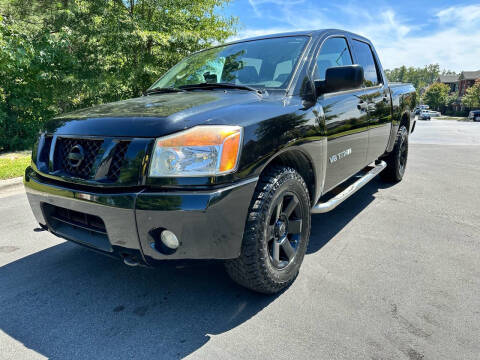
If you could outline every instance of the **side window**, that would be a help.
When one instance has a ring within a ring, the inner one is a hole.
[[[358,63],[363,67],[364,71],[364,85],[367,87],[375,86],[380,83],[379,74],[374,58],[370,45],[366,43],[361,41],[353,40],[353,49],[355,54],[358,59]]]
[[[344,66],[348,65],[352,65],[352,58],[345,38],[341,37],[335,38],[330,38],[325,41],[322,46],[318,55],[316,65],[316,70],[314,78],[316,80],[325,80],[325,74],[327,69],[331,67]]]

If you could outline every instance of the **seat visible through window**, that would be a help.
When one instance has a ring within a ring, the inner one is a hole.
[[[245,67],[237,71],[237,79],[243,84],[254,84],[258,82],[258,76],[259,78],[256,68],[253,66],[245,66]]]

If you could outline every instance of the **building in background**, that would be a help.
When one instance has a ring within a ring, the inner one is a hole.
[[[459,96],[462,97],[465,95],[467,89],[474,85],[475,81],[480,78],[480,70],[476,71],[464,71],[460,74],[459,79],[458,86],[459,92]]]
[[[463,112],[469,110],[465,108],[462,102],[462,98],[466,93],[467,89],[474,85],[476,80],[480,79],[480,70],[476,71],[462,71],[460,74],[452,73],[441,75],[440,74],[436,82],[442,83],[450,87],[450,95],[458,94],[456,100],[450,103],[449,104],[446,109],[447,113],[450,111],[457,112]]]
[[[450,87],[450,93],[454,93],[458,91],[459,81],[460,75],[455,73],[452,74],[440,75],[439,74],[438,82],[445,84]]]
[[[437,82],[443,83],[450,87],[450,94],[454,93],[458,91],[459,96],[460,98],[464,96],[467,89],[474,85],[475,81],[480,78],[480,70],[476,71],[463,71],[459,74],[452,73],[452,74],[439,75]]]

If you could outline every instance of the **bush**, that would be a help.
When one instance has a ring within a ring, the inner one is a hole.
[[[469,113],[469,111],[468,109],[460,110],[459,111],[451,109],[447,109],[443,114],[445,115],[457,117],[467,117]]]

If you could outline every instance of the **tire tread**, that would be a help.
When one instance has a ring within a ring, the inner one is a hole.
[[[253,196],[246,222],[240,257],[225,261],[225,267],[227,272],[232,279],[239,284],[252,290],[262,293],[270,294],[275,293],[290,285],[295,279],[298,273],[298,270],[292,278],[286,281],[280,281],[272,277],[267,268],[268,256],[263,250],[261,240],[263,237],[262,231],[263,227],[258,225],[265,222],[269,207],[278,188],[287,181],[294,180],[301,184],[309,204],[310,203],[307,186],[304,180],[293,168],[274,166],[266,171],[260,178]],[[297,254],[302,256],[300,263],[303,258],[304,254]],[[305,241],[308,241],[308,235]]]
[[[396,139],[394,148],[383,160],[387,163],[387,167],[380,173],[382,179],[388,182],[398,182],[402,180],[403,176],[399,171],[399,163],[398,158],[400,150],[400,146],[402,137],[406,134],[408,142],[408,131],[404,125],[401,125],[396,135]]]

